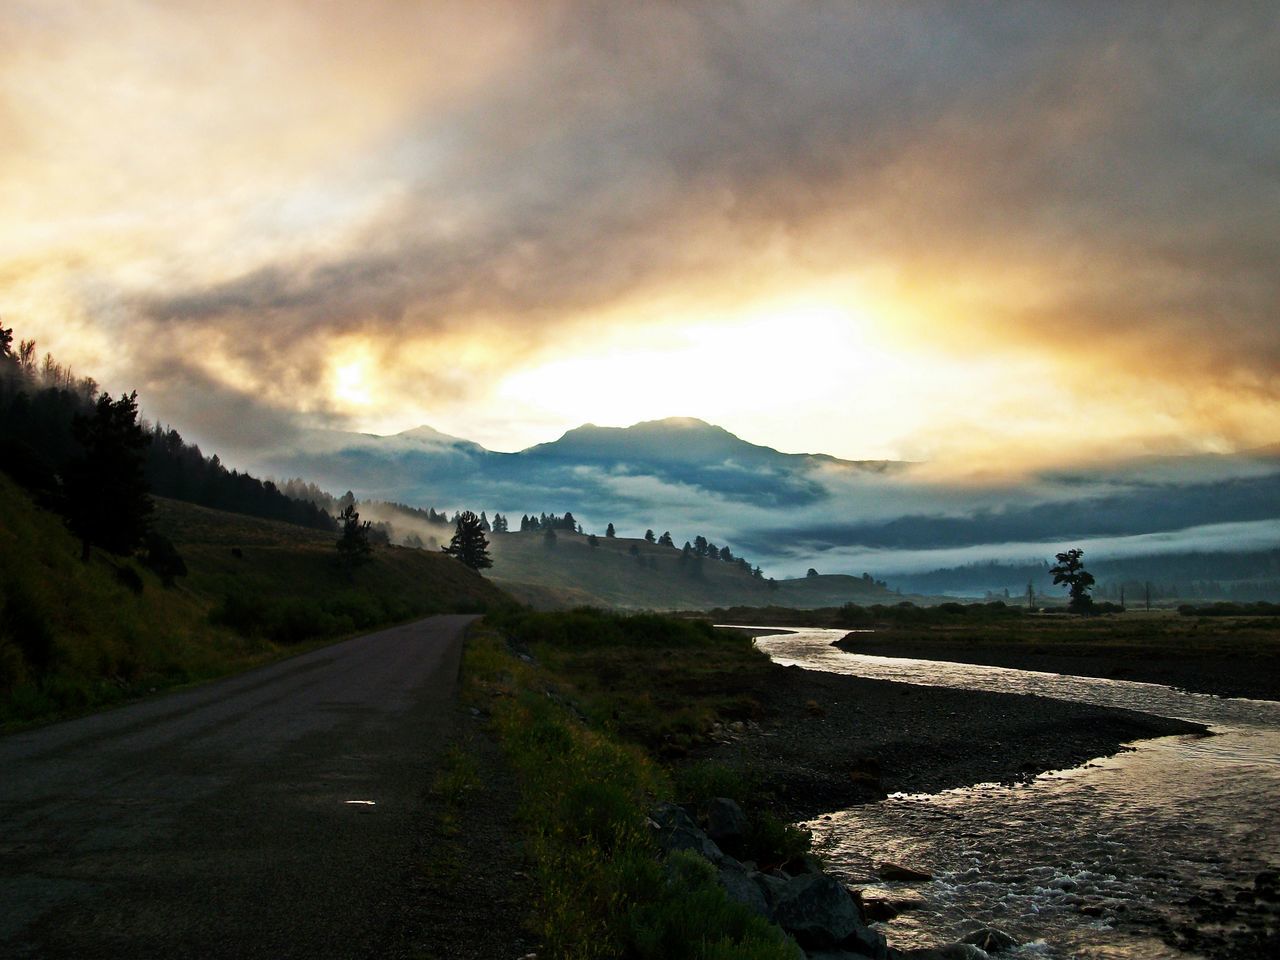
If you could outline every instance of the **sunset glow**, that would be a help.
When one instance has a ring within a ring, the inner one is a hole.
[[[696,416],[782,450],[1016,467],[1142,452],[1248,449],[1280,438],[1280,338],[1274,167],[1280,141],[1275,12],[1217,18],[1208,7],[1176,5],[1150,30],[1152,9],[1110,8],[1097,18],[1050,6],[995,31],[960,8],[909,5],[892,11],[835,4],[662,5],[368,4],[159,4],[10,3],[0,18],[7,54],[0,68],[0,317],[112,390],[139,389],[147,415],[164,420],[244,401],[285,432],[315,426],[390,432],[425,423],[508,451],[549,439],[584,421],[615,425],[667,416]],[[233,446],[244,439],[213,418],[191,427],[207,443]],[[1161,65],[1194,61],[1215,83]]]

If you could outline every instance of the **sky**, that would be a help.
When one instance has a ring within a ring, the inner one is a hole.
[[[957,469],[1016,470],[1142,454],[1237,451],[1280,441],[1280,11],[1276,3],[864,3],[770,0],[717,3],[261,2],[6,0],[0,21],[0,319],[113,391],[138,389],[144,412],[236,462],[317,427],[390,433],[423,424],[506,451],[549,440],[584,422],[618,426],[669,416],[698,417],[781,451],[926,461]]]

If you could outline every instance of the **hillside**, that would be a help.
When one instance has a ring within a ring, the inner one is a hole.
[[[332,533],[157,499],[154,528],[172,540],[190,572],[169,589],[137,559],[116,558],[95,550],[90,564],[79,561],[79,547],[58,516],[39,508],[8,478],[0,473],[0,496],[7,507],[0,514],[0,722],[32,719],[122,699],[157,688],[225,674],[279,657],[295,644],[345,635],[386,623],[439,612],[481,609],[508,601],[492,584],[441,554],[391,547],[376,548],[370,562],[348,579],[335,562]]]
[[[899,598],[882,588],[850,576],[820,576],[775,582],[756,578],[735,563],[695,558],[682,560],[680,550],[635,539],[598,537],[596,547],[590,546],[588,537],[559,530],[552,546],[541,533],[511,533],[491,537],[490,551],[495,563],[489,574],[496,583],[518,599],[540,608],[592,605],[626,609],[693,610],[721,606],[778,604],[800,608],[837,606],[847,602],[885,602]]]

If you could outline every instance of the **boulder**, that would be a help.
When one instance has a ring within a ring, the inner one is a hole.
[[[890,862],[883,862],[880,866],[878,872],[879,878],[886,881],[924,882],[934,879],[930,873]]]
[[[857,906],[847,890],[834,878],[821,874],[805,874],[790,879],[777,889],[772,904],[774,921],[807,950],[826,950],[841,949],[871,957],[886,957],[886,944],[882,934],[864,925]]]
[[[719,882],[730,899],[747,907],[762,917],[770,919],[771,912],[768,901],[761,887],[756,881],[756,876],[741,865],[727,858],[725,862],[718,867]]]
[[[803,853],[793,858],[782,865],[782,869],[789,877],[809,873],[819,874],[824,872],[821,860],[811,853]]]
[[[921,908],[926,904],[922,897],[911,895],[903,896],[891,894],[876,890],[850,890],[852,895],[861,908],[865,920],[873,922],[883,922],[891,920],[904,912]]]
[[[652,812],[650,821],[660,847],[667,853],[677,850],[691,850],[716,865],[720,865],[728,859],[721,849],[697,826],[684,810],[675,804],[663,803]]]
[[[987,960],[988,955],[979,948],[970,944],[958,943],[938,947],[913,949],[894,953],[895,959],[908,960]]]
[[[767,905],[768,911],[767,915],[769,919],[773,920],[776,904],[789,883],[788,879],[777,877],[769,874],[759,873],[754,873],[751,878],[761,891]]]
[[[961,938],[960,943],[977,946],[988,954],[994,954],[1020,946],[1019,942],[1007,933],[994,928],[981,928]]]
[[[741,846],[750,828],[749,821],[738,803],[731,799],[719,797],[711,801],[707,810],[706,831],[709,837],[723,849],[741,852]]]

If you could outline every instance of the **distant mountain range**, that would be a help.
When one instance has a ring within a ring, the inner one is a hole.
[[[337,493],[350,489],[363,499],[384,499],[422,507],[500,512],[518,522],[521,514],[572,512],[590,533],[613,523],[623,537],[670,530],[678,545],[700,533],[781,577],[802,574],[810,565],[825,573],[871,574],[888,579],[997,561],[1012,566],[1040,562],[1067,546],[1083,546],[1089,556],[1109,561],[1200,552],[1220,555],[1280,549],[1280,446],[1240,454],[1134,458],[1120,463],[983,483],[938,481],[918,465],[895,461],[849,461],[822,454],[790,454],[743,440],[723,428],[696,419],[672,418],[617,428],[583,425],[554,441],[503,454],[424,426],[391,436],[311,431],[292,446],[255,459],[253,470],[281,478],[301,476]],[[957,575],[955,592],[975,592],[974,577]],[[946,576],[929,576],[932,593],[946,588]]]
[[[335,490],[349,488],[360,495],[400,501],[413,505],[476,506],[514,513],[568,510],[608,522],[620,503],[643,501],[634,481],[644,477],[670,488],[697,491],[733,502],[768,508],[810,504],[826,498],[826,488],[814,475],[822,471],[884,473],[899,465],[886,461],[846,461],[822,454],[788,454],[743,440],[724,429],[693,418],[671,418],[617,429],[588,424],[566,432],[561,438],[514,453],[499,453],[424,426],[390,436],[320,431],[308,432],[292,447],[256,461],[255,469],[279,476],[301,476]]]

